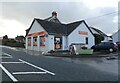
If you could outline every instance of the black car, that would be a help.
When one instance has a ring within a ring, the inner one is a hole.
[[[117,45],[112,42],[102,42],[98,44],[91,47],[91,49],[93,49],[95,51],[99,51],[106,50],[110,52],[116,52],[117,50]]]

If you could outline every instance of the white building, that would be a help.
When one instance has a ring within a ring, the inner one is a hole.
[[[92,32],[84,20],[71,23],[67,24],[62,24],[57,18],[57,14],[56,12],[52,12],[52,16],[51,17],[44,20],[39,19],[35,18],[32,23],[29,29],[26,30],[26,49],[33,50],[41,51],[46,52],[53,50],[68,50],[70,45],[70,44],[75,43],[82,43],[87,44],[85,45],[89,48],[94,45],[94,37]]]
[[[113,34],[112,35],[113,42],[120,42],[120,28],[118,31]]]

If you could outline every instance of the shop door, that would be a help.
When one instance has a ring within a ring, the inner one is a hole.
[[[54,46],[56,50],[59,49],[57,50],[62,49],[62,37],[54,37]]]

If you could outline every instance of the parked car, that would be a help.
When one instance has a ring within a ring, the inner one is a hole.
[[[102,42],[98,44],[91,47],[91,49],[93,49],[95,51],[100,51],[105,50],[111,52],[116,52],[118,48],[117,49],[117,45],[111,42]]]

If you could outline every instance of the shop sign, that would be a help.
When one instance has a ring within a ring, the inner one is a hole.
[[[40,32],[33,33],[26,35],[29,36],[34,36],[32,37],[36,36],[41,35],[46,35],[48,33],[44,31],[42,31]]]
[[[84,31],[79,31],[79,34],[86,35],[88,35],[88,32]]]

